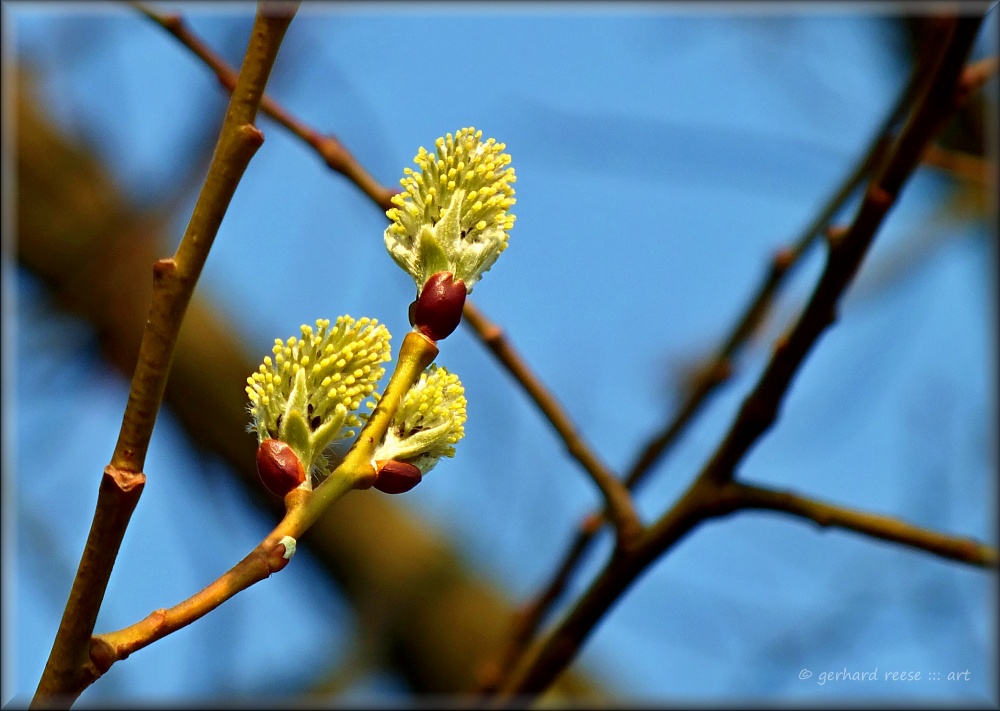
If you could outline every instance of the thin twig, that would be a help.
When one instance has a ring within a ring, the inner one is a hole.
[[[100,674],[106,673],[114,663],[203,617],[239,592],[279,571],[285,567],[294,551],[287,550],[285,544],[273,541],[271,535],[224,575],[190,598],[169,609],[158,609],[139,622],[119,631],[94,636],[91,641],[90,658]]]
[[[762,287],[762,291],[771,291],[763,297],[761,306],[754,304],[741,321],[736,330],[735,342],[728,357],[713,359],[717,367],[706,369],[709,377],[701,384],[705,389],[705,393],[699,395],[697,389],[688,402],[693,402],[694,406],[689,414],[684,414],[684,407],[678,417],[684,418],[675,429],[679,432],[690,418],[715,387],[728,378],[729,370],[732,357],[749,334],[755,329],[773,296],[775,287],[769,287],[772,277],[778,272],[776,281],[780,282],[787,272],[795,263],[814,238],[826,225],[829,220],[852,193],[859,181],[868,173],[866,169],[850,188],[845,187],[846,193],[842,196],[835,198],[828,207],[829,213],[816,223],[793,248],[780,250],[776,255],[767,279]],[[301,125],[296,126],[293,118],[290,123],[282,122],[280,116],[287,114],[279,109],[278,114],[278,120],[295,134],[314,148],[334,170],[339,170],[336,165],[331,163],[324,154],[324,149],[317,145],[315,137],[319,134]],[[657,453],[643,465],[641,457],[630,473],[630,479],[634,479],[633,483],[637,483],[644,473],[658,458]],[[701,520],[711,515],[716,515],[721,512],[719,501],[717,500],[710,505],[703,502],[699,504],[705,509],[700,517],[693,518]],[[655,440],[650,443],[650,447],[656,446],[665,449],[676,435],[675,433],[669,436],[666,444],[657,444]],[[591,525],[583,527],[584,534],[589,530],[596,530],[593,517],[587,520]],[[377,193],[365,190],[376,203],[381,205]],[[511,371],[514,376],[528,390],[526,383],[522,381],[516,372]],[[688,506],[683,506],[678,509],[692,510],[698,507]],[[869,161],[874,162],[877,158],[869,156]],[[563,581],[570,571],[566,570],[563,576]],[[901,101],[901,106],[905,107],[908,102]],[[885,148],[883,140],[878,148]],[[225,85],[224,79],[220,75],[220,81]],[[631,556],[630,559],[637,560],[638,556]],[[388,191],[386,195],[391,196],[393,191]],[[678,531],[685,526],[676,526]],[[386,198],[384,207],[389,205]],[[353,158],[348,157],[349,162],[353,162]],[[638,474],[634,474],[636,470],[641,470]],[[678,515],[674,519],[681,520]],[[883,133],[889,133],[887,128]],[[614,557],[611,563],[616,563]],[[741,329],[746,333],[740,334]],[[756,313],[752,309],[759,309]]]
[[[641,533],[642,527],[628,491],[620,480],[604,465],[577,431],[568,414],[520,356],[498,326],[490,321],[473,305],[467,301],[462,315],[484,343],[524,389],[552,425],[566,445],[569,452],[584,468],[601,491],[609,517],[616,529],[616,540],[619,546],[629,547]]]
[[[251,158],[264,140],[254,123],[260,99],[285,32],[293,16],[297,4],[267,5],[260,3],[244,62],[230,102],[206,179],[184,236],[173,258],[159,260],[154,267],[154,289],[147,322],[116,448],[101,483],[94,520],[50,655],[32,702],[32,707],[69,706],[100,673],[89,660],[89,643],[117,553],[145,480],[142,468],[163,394],[181,323],[214,239],[233,194]]]
[[[982,157],[957,150],[943,148],[937,145],[931,145],[925,150],[922,160],[925,165],[944,171],[957,179],[980,186],[986,186],[990,176],[990,163]]]
[[[495,587],[473,578],[441,535],[429,530],[396,497],[374,493],[348,496],[320,518],[300,541],[326,572],[347,583],[343,591],[362,616],[357,627],[381,640],[378,648],[407,649],[386,659],[415,690],[469,689],[475,682],[476,661],[492,653],[514,608]],[[18,82],[18,207],[17,244],[19,261],[47,283],[59,303],[97,327],[102,348],[118,370],[131,378],[149,302],[149,284],[128,275],[141,274],[159,257],[163,226],[158,218],[132,220],[129,206],[90,153],[65,141],[36,111],[25,82]],[[244,351],[235,331],[196,292],[185,318],[164,400],[197,443],[218,453],[276,524],[286,511],[282,501],[264,491],[255,464],[256,438],[246,436],[245,378],[260,364]],[[605,696],[586,675],[568,672],[551,691],[563,698],[596,700]],[[451,611],[456,598],[476,625],[464,625]],[[87,256],[74,276],[64,268],[80,254]],[[65,196],[82,194],[88,199],[68,205]],[[461,627],[461,651],[450,638]],[[377,618],[375,627],[365,626],[370,617]],[[162,600],[153,604],[163,606],[177,600]],[[212,141],[218,138],[219,117]],[[370,564],[381,555],[383,564]]]
[[[772,257],[767,272],[756,293],[729,334],[704,367],[699,369],[704,374],[672,420],[645,446],[628,471],[625,480],[630,489],[636,488],[704,405],[717,388],[731,377],[733,361],[764,318],[781,286],[830,222],[884,157],[894,130],[912,103],[919,86],[920,72],[915,71],[874,135],[865,154],[815,217],[790,246],[779,249]]]
[[[733,481],[730,485],[737,499],[736,508],[740,510],[768,510],[781,512],[807,519],[822,527],[834,527],[861,533],[867,536],[903,545],[918,550],[935,554],[943,558],[985,568],[996,568],[998,564],[996,549],[973,539],[936,532],[891,517],[827,503],[790,492],[774,490],[766,487]]]
[[[1000,68],[1000,58],[993,56],[976,61],[965,67],[960,82],[960,91],[966,95],[970,95],[976,92],[988,81],[995,76]],[[959,102],[963,101],[965,97],[960,97]]]
[[[391,198],[398,190],[383,186],[373,178],[333,134],[323,134],[299,120],[269,96],[265,95],[261,103],[261,110],[270,118],[288,130],[312,148],[329,168],[344,176],[363,192],[383,211],[392,207]],[[236,73],[229,65],[192,31],[180,13],[162,13],[139,2],[130,2],[138,11],[172,35],[214,71],[220,84],[231,93],[236,83]]]
[[[774,423],[781,400],[795,374],[823,331],[834,321],[837,302],[856,272],[877,231],[904,184],[918,164],[923,151],[961,99],[960,83],[962,69],[982,21],[982,15],[951,20],[951,30],[938,59],[926,74],[909,119],[891,153],[867,188],[865,198],[847,234],[830,243],[827,264],[808,304],[792,331],[777,344],[772,358],[716,452],[678,502],[650,528],[644,541],[632,552],[614,551],[606,566],[565,617],[550,633],[526,651],[494,700],[498,704],[519,704],[544,690],[568,664],[605,613],[642,571],[705,519],[732,512],[739,502],[730,494],[734,468],[752,445]]]
[[[964,58],[968,52],[957,49],[972,41],[981,20],[963,18],[958,20],[950,48],[933,74],[934,80],[919,96],[916,107],[889,158],[868,185],[864,199],[850,228],[844,234],[829,240],[827,265],[807,305],[793,329],[776,343],[772,357],[753,390],[747,397],[726,437],[705,469],[705,475],[718,480],[731,479],[735,467],[750,447],[775,421],[779,407],[792,379],[820,336],[835,319],[839,299],[855,274],[884,218],[894,204],[903,185],[918,165],[926,146],[958,105],[959,98],[957,88]]]

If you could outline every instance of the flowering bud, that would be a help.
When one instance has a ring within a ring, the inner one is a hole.
[[[276,339],[271,353],[248,379],[246,391],[250,399],[251,431],[256,432],[260,444],[272,438],[288,445],[297,457],[306,473],[305,489],[311,489],[314,477],[325,471],[327,462],[325,453],[334,442],[353,436],[364,419],[357,411],[365,400],[373,395],[377,383],[385,371],[381,364],[390,360],[389,331],[375,320],[367,318],[357,320],[345,315],[332,322],[327,319],[317,319],[315,329],[307,324],[300,327],[300,337],[292,336],[286,340]],[[260,453],[257,464],[263,479],[267,480],[260,462]]]
[[[421,476],[427,474],[436,464],[441,457],[453,457],[455,452],[454,446],[464,435],[463,425],[466,420],[466,401],[463,388],[457,376],[448,372],[445,368],[431,365],[406,393],[373,457],[377,469],[384,465],[412,467],[417,469]],[[384,476],[377,473],[375,487],[388,492],[379,485],[380,480],[387,483],[403,476],[412,476],[412,470],[395,468]]]
[[[421,482],[422,475],[420,469],[410,463],[393,460],[376,462],[377,472],[373,486],[384,493],[391,494],[405,493]]]
[[[431,340],[438,341],[450,335],[460,323],[467,292],[465,284],[461,279],[455,279],[451,272],[440,272],[431,276],[423,287],[412,311],[413,325]]]
[[[384,234],[385,245],[392,259],[413,278],[419,291],[438,272],[451,272],[456,282],[461,281],[469,292],[506,248],[515,217],[508,211],[515,203],[513,184],[515,175],[506,146],[492,138],[482,141],[482,132],[469,127],[437,139],[433,154],[422,147],[413,161],[419,166],[419,172],[406,167],[401,183],[403,190],[390,198],[394,206],[385,213],[391,222]]]
[[[258,447],[256,458],[257,469],[259,477],[269,491],[282,498],[305,481],[305,472],[304,467],[292,448],[285,442],[274,439],[265,439]]]

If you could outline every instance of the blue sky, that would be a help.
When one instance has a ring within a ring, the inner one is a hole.
[[[794,239],[858,159],[907,77],[886,24],[866,5],[481,5],[316,5],[305,6],[289,30],[268,90],[298,117],[340,138],[380,182],[396,183],[420,146],[470,124],[506,143],[519,179],[510,248],[476,288],[472,299],[506,332],[606,462],[620,472],[670,413],[677,367],[709,352],[738,316],[776,249]],[[744,514],[701,527],[649,570],[596,629],[581,658],[610,687],[641,701],[914,699],[996,703],[994,575],[861,538],[770,515]],[[909,184],[844,303],[842,314],[795,379],[776,426],[751,451],[739,471],[750,479],[959,534],[995,537],[995,219],[972,221],[943,211],[951,183],[926,169]],[[96,357],[94,334],[58,311],[30,275],[19,270],[9,307],[16,316],[5,407],[5,486],[13,487],[14,536],[5,540],[4,701],[34,691],[93,512],[98,477],[114,446],[129,385]],[[261,118],[266,140],[237,191],[199,285],[261,355],[304,323],[345,314],[379,318],[401,342],[413,286],[383,251],[384,215],[281,128]],[[225,105],[212,75],[165,33],[125,6],[4,3],[5,30],[14,33],[17,57],[39,68],[44,103],[65,129],[86,136],[134,200],[151,205],[171,196],[188,167],[183,153],[219,123]],[[453,542],[471,567],[521,601],[539,586],[597,496],[546,423],[467,329],[446,340],[438,361],[462,377],[470,403],[465,441],[404,501]],[[207,618],[120,663],[81,699],[94,704],[130,698],[186,701],[267,690],[259,670],[268,668],[279,687],[294,688],[349,652],[355,630],[348,606],[306,558],[233,600]],[[149,482],[123,547],[97,628],[116,629],[186,597],[241,558],[270,528],[235,484],[203,473],[223,466],[193,451],[168,411],[158,421],[146,466]],[[637,503],[647,520],[665,509],[711,453],[766,360],[768,345],[806,297],[823,261],[813,252],[789,285],[761,342],[653,475]],[[238,63],[252,16],[243,5],[183,6],[193,28]],[[821,671],[865,670],[971,673],[969,682],[815,683]],[[398,681],[377,674],[358,683],[356,699],[399,693]],[[931,245],[929,255],[892,277],[891,268],[922,238]],[[996,53],[996,13],[991,14],[978,53]],[[173,233],[181,234],[194,200],[190,189],[181,198]],[[211,651],[220,634],[232,642],[225,656]],[[44,477],[33,461],[38,450],[47,454]]]

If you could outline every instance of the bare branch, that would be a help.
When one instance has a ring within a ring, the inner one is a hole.
[[[892,542],[937,555],[941,557],[983,568],[995,568],[999,565],[996,549],[973,539],[954,536],[929,530],[891,517],[827,503],[793,493],[734,481],[729,485],[734,489],[738,510],[765,510],[778,511],[810,520],[822,527],[834,527],[857,532],[870,537]]]
[[[296,5],[283,5],[281,13],[267,11],[262,3],[252,31],[243,66],[228,109],[209,171],[185,234],[173,258],[158,261],[154,267],[154,285],[152,301],[118,441],[101,486],[93,524],[50,655],[31,704],[35,707],[71,704],[100,674],[89,662],[89,642],[120,545],[145,480],[142,471],[146,453],[163,395],[180,327],[203,266],[233,194],[251,158],[264,139],[253,124],[268,77]]]
[[[990,165],[988,161],[981,157],[960,151],[943,148],[938,145],[929,145],[921,158],[924,164],[946,172],[958,179],[986,187],[990,174]]]
[[[876,133],[866,152],[817,215],[790,246],[778,250],[773,256],[763,281],[729,334],[716,351],[698,370],[699,376],[681,406],[660,432],[653,436],[641,450],[623,480],[631,492],[636,489],[722,384],[732,376],[734,362],[745,344],[759,326],[772,304],[779,290],[816,238],[824,233],[825,227],[882,159],[889,145],[892,131],[912,102],[919,74],[915,72]],[[520,611],[511,635],[511,643],[502,657],[510,661],[522,652],[536,632],[543,618],[557,601],[573,573],[588,551],[603,519],[603,512],[592,512],[580,524],[562,560],[541,592]],[[505,664],[489,676],[491,681],[508,669]]]
[[[294,117],[270,96],[264,95],[260,109],[269,117],[284,127],[311,147],[328,167],[344,176],[362,191],[383,211],[392,207],[391,198],[398,190],[383,186],[373,178],[333,134],[323,134]],[[130,3],[144,15],[172,35],[215,72],[219,82],[227,91],[232,92],[236,84],[236,72],[217,54],[192,31],[179,13],[161,13],[139,2]]]
[[[515,350],[500,328],[488,320],[477,308],[467,301],[464,308],[464,317],[480,338],[523,388],[550,422],[566,445],[569,452],[583,467],[603,494],[609,517],[616,529],[618,545],[629,547],[641,533],[642,528],[629,493],[622,483],[599,459],[586,442],[578,433],[568,414]]]

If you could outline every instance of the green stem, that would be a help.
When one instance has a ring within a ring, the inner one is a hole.
[[[419,333],[412,331],[405,336],[392,376],[376,407],[344,460],[312,494],[299,509],[289,511],[289,516],[294,516],[292,529],[297,533],[296,539],[310,527],[339,495],[339,480],[348,478],[353,488],[366,488],[371,486],[375,473],[372,461],[374,451],[384,436],[406,393],[436,356],[439,351],[435,343]]]

